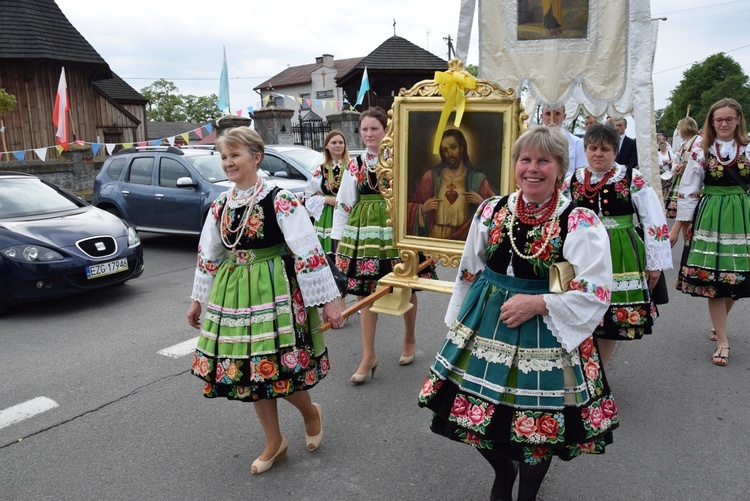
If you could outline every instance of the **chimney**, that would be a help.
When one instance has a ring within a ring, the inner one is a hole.
[[[334,56],[330,54],[323,54],[322,58],[322,62],[323,66],[333,68],[334,66]]]

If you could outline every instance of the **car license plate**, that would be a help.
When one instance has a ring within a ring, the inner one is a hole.
[[[92,279],[121,272],[128,270],[128,263],[126,258],[94,265],[86,267],[87,278]]]

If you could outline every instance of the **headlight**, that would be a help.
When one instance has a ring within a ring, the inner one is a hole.
[[[136,246],[136,245],[140,244],[140,239],[137,233],[132,227],[128,226],[128,246],[131,247]]]
[[[0,252],[7,257],[19,261],[33,262],[38,261],[44,262],[51,261],[62,260],[63,256],[55,251],[41,246],[25,245],[21,245],[4,249]]]

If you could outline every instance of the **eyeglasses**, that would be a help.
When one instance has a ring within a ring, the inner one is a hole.
[[[738,119],[738,117],[731,117],[727,118],[714,118],[712,122],[716,125],[722,125],[720,124],[725,123],[728,125],[733,125]]]

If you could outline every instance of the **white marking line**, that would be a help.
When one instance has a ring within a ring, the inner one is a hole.
[[[161,350],[157,352],[158,354],[172,358],[179,358],[183,356],[187,355],[191,353],[196,349],[199,337],[194,338]]]
[[[38,397],[28,401],[14,406],[4,410],[0,411],[0,429],[33,416],[44,412],[59,406],[58,403],[46,397]]]

